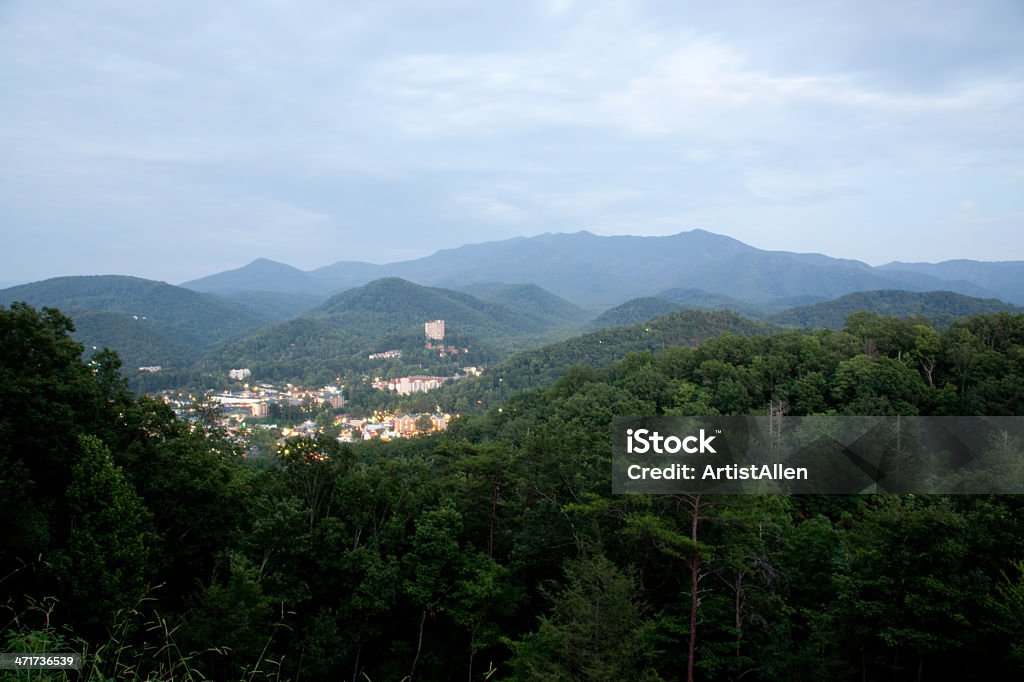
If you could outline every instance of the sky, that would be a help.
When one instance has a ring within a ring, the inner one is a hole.
[[[394,262],[465,244],[556,232],[663,236],[701,227],[764,249],[822,253],[869,262],[1024,259],[1024,3],[1019,0],[915,0],[670,2],[548,0],[501,3],[454,0],[205,2],[0,0],[0,285],[74,274],[126,274],[178,283],[268,257],[306,270],[343,260]]]

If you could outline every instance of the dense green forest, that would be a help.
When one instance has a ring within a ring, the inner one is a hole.
[[[252,332],[268,323],[271,318],[263,309],[247,309],[218,296],[200,293],[161,282],[126,276],[74,276],[56,278],[0,290],[0,303],[7,304],[17,301],[58,308],[76,320],[76,339],[88,348],[115,346],[126,368],[134,370],[141,366],[159,365],[171,372],[185,372],[205,353],[220,343]]]
[[[808,328],[842,329],[848,315],[858,311],[869,310],[885,316],[900,317],[920,317],[937,326],[947,326],[957,319],[973,315],[1005,312],[1020,313],[1021,309],[998,299],[982,299],[947,291],[914,292],[895,290],[877,290],[851,293],[832,300],[797,306],[767,317],[768,321],[787,326],[798,326]]]
[[[630,300],[606,311],[590,322],[587,327],[590,331],[623,326],[644,322],[656,317],[685,309],[683,304],[656,297],[643,297]]]
[[[766,334],[771,328],[727,311],[714,312],[695,310],[687,310],[658,317],[642,323],[596,331],[516,353],[493,366],[481,377],[468,378],[454,384],[448,385],[431,394],[431,400],[451,404],[459,413],[474,412],[497,406],[518,391],[548,386],[574,365],[605,367],[631,353],[644,352],[660,352],[676,346],[695,346],[710,338],[726,332],[739,335]]]
[[[357,389],[377,376],[420,374],[453,376],[460,367],[493,365],[518,352],[567,340],[575,348],[557,361],[561,371],[575,360],[589,365],[592,353],[572,338],[586,329],[614,331],[625,325],[654,322],[654,317],[686,309],[732,310],[752,318],[786,326],[841,329],[849,313],[869,309],[884,315],[920,317],[922,322],[944,326],[961,317],[980,313],[1021,312],[1010,304],[944,292],[869,291],[783,310],[809,298],[781,299],[759,306],[722,295],[691,289],[669,289],[656,296],[630,300],[603,313],[586,325],[591,313],[533,284],[479,283],[459,291],[421,286],[398,278],[386,278],[330,296],[284,292],[232,290],[224,295],[207,294],[131,276],[60,277],[0,291],[0,304],[16,301],[58,308],[75,319],[75,338],[89,350],[110,347],[119,353],[132,389],[139,394],[167,389],[204,390],[221,385],[228,369],[248,366],[259,381],[286,381],[306,385],[344,383]],[[422,322],[439,318],[448,322],[446,343],[471,352],[442,357],[423,352]],[[641,342],[630,347],[613,342],[604,355],[610,359],[631,351],[658,348]],[[402,349],[403,357],[396,362],[370,361],[367,356],[383,349]],[[462,401],[454,409],[461,412],[494,402],[493,395]],[[237,283],[269,285],[252,272]],[[160,365],[158,373],[138,369]]]
[[[520,312],[499,303],[487,302],[461,292],[420,286],[397,278],[387,278],[336,295],[305,315],[267,328],[244,338],[224,345],[204,358],[198,367],[211,372],[229,366],[246,366],[263,380],[287,380],[313,385],[335,381],[337,377],[385,374],[390,366],[368,359],[368,354],[390,349],[403,349],[402,361],[388,364],[401,373],[437,373],[448,376],[454,374],[458,366],[489,364],[511,351],[532,345],[548,334],[556,323],[552,316],[542,317],[535,312]],[[423,323],[433,318],[446,321],[445,344],[470,350],[438,363],[436,351],[433,360],[418,352],[424,346]]]
[[[654,343],[637,348],[636,330],[588,337],[576,367],[507,396],[484,413],[456,421],[445,435],[348,447],[329,440],[290,440],[273,459],[246,459],[226,444],[209,413],[192,423],[179,420],[163,403],[131,395],[118,372],[118,356],[104,351],[83,362],[68,317],[18,303],[0,311],[0,508],[3,647],[5,651],[85,651],[82,679],[367,680],[1003,680],[1024,675],[1024,499],[1012,496],[611,496],[610,419],[627,414],[752,414],[781,401],[791,414],[1022,414],[1024,395],[1024,316],[981,314],[941,328],[865,313],[851,315],[843,331],[769,333],[727,313],[704,314],[719,327],[702,333],[670,315]],[[631,354],[605,354],[620,335]]]

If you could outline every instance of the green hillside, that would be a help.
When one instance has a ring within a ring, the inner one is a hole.
[[[780,325],[813,328],[842,329],[849,314],[860,311],[869,311],[891,317],[922,317],[935,326],[948,326],[955,319],[973,315],[1004,312],[1019,313],[1021,309],[997,299],[980,299],[947,291],[913,292],[894,290],[882,290],[851,293],[833,300],[796,307],[768,317],[769,321]]]
[[[481,300],[502,305],[546,325],[561,326],[570,326],[586,320],[589,315],[582,308],[534,284],[480,283],[458,289]]]
[[[472,410],[497,405],[516,391],[548,386],[573,366],[606,367],[632,353],[661,351],[674,346],[693,346],[726,333],[741,336],[761,335],[770,332],[772,328],[731,312],[684,310],[633,325],[604,329],[514,354],[491,368],[481,377],[467,378],[451,386],[442,387],[436,399],[447,400],[462,410]]]
[[[544,331],[545,325],[500,304],[486,302],[467,294],[452,290],[421,286],[398,278],[391,277],[374,281],[364,286],[335,295],[309,314],[315,317],[359,316],[363,325],[379,333],[395,333],[433,319],[444,319],[448,326],[481,335],[529,334]]]
[[[309,311],[323,303],[326,297],[312,294],[295,293],[261,290],[249,290],[220,295],[234,306],[270,323],[283,321],[297,316]]]
[[[420,286],[397,278],[386,278],[336,295],[305,315],[280,323],[218,348],[203,359],[201,368],[218,372],[232,366],[247,366],[261,378],[313,381],[331,380],[348,372],[386,374],[388,370],[423,373],[438,372],[452,375],[459,365],[489,364],[511,350],[528,345],[551,326],[499,304],[486,302],[461,292]],[[440,357],[438,351],[424,349],[423,323],[440,318],[446,322],[445,344],[459,347],[458,355]],[[369,361],[368,354],[391,349],[401,349],[404,357],[394,362]]]
[[[88,346],[109,347],[121,353],[126,367],[157,364],[181,367],[191,364],[206,350],[225,340],[239,337],[264,325],[264,319],[221,298],[160,282],[125,276],[78,276],[57,278],[0,290],[0,303],[23,301],[35,306],[56,308],[74,319],[78,330],[75,337]]]
[[[760,317],[764,315],[766,310],[771,308],[768,304],[758,305],[725,295],[713,293],[701,289],[687,288],[674,288],[659,293],[656,297],[681,304],[685,308],[691,308],[709,310],[732,310],[753,317]],[[781,300],[773,301],[771,305],[781,304]]]
[[[142,366],[160,366],[164,368],[179,368],[191,366],[200,356],[200,351],[193,345],[178,338],[155,322],[122,313],[90,310],[79,312],[74,319],[75,330],[74,338],[85,346],[87,358],[93,351],[108,347],[117,350],[128,373]]]
[[[588,329],[595,330],[629,325],[647,321],[653,318],[682,310],[686,306],[658,297],[643,297],[630,300],[604,312],[587,325]]]

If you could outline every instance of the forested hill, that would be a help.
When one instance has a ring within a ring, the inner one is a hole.
[[[828,301],[796,307],[767,317],[768,321],[781,325],[814,328],[842,329],[848,316],[852,313],[867,310],[884,316],[901,317],[920,317],[940,326],[948,326],[956,319],[978,314],[1006,312],[1019,313],[1022,309],[997,299],[980,299],[948,291],[916,292],[893,290],[879,290],[853,293]]]
[[[189,424],[159,401],[132,397],[120,380],[111,355],[86,364],[63,316],[18,305],[0,311],[0,566],[5,594],[2,640],[11,651],[83,651],[81,679],[336,681],[340,680],[598,680],[807,681],[982,682],[1024,679],[1024,505],[1019,496],[612,495],[610,419],[623,414],[757,414],[771,401],[785,401],[791,414],[1024,415],[1024,315],[971,316],[940,331],[909,321],[863,313],[848,330],[715,336],[694,347],[673,345],[627,356],[603,369],[573,369],[548,388],[511,396],[499,409],[455,421],[444,435],[345,446],[330,438],[290,439],[263,461],[239,455],[204,411]],[[1019,444],[998,439],[991,446],[1006,465],[999,476],[1024,486]],[[668,342],[675,314],[650,325]],[[697,342],[701,335],[679,329],[675,338]]]
[[[755,318],[763,316],[768,309],[782,309],[797,304],[788,299],[779,299],[773,302],[770,308],[766,305],[757,305],[732,297],[708,292],[701,289],[687,288],[675,288],[657,293],[657,298],[679,303],[684,308],[691,308],[707,310],[732,310]],[[808,301],[800,301],[801,304]]]
[[[678,303],[659,297],[642,297],[625,302],[604,312],[587,325],[588,330],[596,330],[629,325],[645,322],[659,316],[677,312],[686,308],[683,304]]]
[[[203,346],[196,344],[161,325],[146,318],[122,313],[90,310],[74,313],[74,338],[84,345],[86,358],[98,350],[106,347],[115,350],[123,361],[126,375],[130,375],[140,367],[160,366],[165,369],[188,369],[202,356]]]
[[[89,346],[108,346],[120,352],[127,366],[159,365],[180,367],[191,363],[204,351],[225,340],[239,337],[266,324],[260,315],[243,310],[222,298],[159,282],[132,277],[111,275],[62,277],[0,290],[0,303],[23,301],[35,306],[54,307],[75,319],[76,337]]]
[[[282,321],[298,316],[311,310],[325,301],[326,296],[297,293],[290,293],[262,290],[246,290],[227,294],[219,295],[231,304],[263,319],[270,323]]]
[[[392,333],[432,319],[442,319],[452,328],[479,335],[525,334],[543,331],[544,325],[503,305],[484,301],[468,294],[452,290],[421,286],[399,278],[383,278],[358,288],[345,291],[332,297],[311,312],[310,316],[335,317],[360,316],[364,318],[372,318],[384,333]]]
[[[241,292],[260,290],[294,294],[325,295],[332,290],[313,276],[292,266],[263,258],[259,258],[243,267],[182,283],[181,286],[196,291],[218,293],[228,295]]]
[[[523,315],[536,320],[547,326],[572,326],[584,322],[589,314],[578,306],[534,284],[481,283],[458,289],[481,300],[505,306]]]
[[[430,359],[424,352],[423,323],[441,318],[446,324],[445,343],[459,347],[459,365],[489,364],[518,343],[542,334],[555,325],[497,303],[487,302],[461,292],[417,285],[398,278],[386,278],[335,295],[316,308],[301,316],[261,330],[246,338],[226,344],[204,358],[200,366],[215,371],[230,366],[247,366],[257,375],[265,378],[309,381],[331,380],[348,372],[369,372],[367,354],[394,348],[407,353],[400,363],[427,372]],[[456,370],[453,365],[444,371],[450,375]],[[380,362],[372,365],[379,372]]]
[[[520,352],[493,366],[482,377],[466,378],[453,385],[442,387],[440,396],[464,410],[479,409],[496,405],[516,391],[550,385],[571,366],[582,365],[594,368],[606,367],[632,353],[650,351],[656,352],[677,346],[693,346],[721,334],[752,335],[769,333],[771,328],[731,312],[686,310],[658,317],[642,323],[600,330],[538,348]]]

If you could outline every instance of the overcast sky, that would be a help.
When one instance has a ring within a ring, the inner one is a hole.
[[[0,10],[0,283],[27,281],[65,274],[129,274],[176,283],[266,257],[309,269],[341,260],[396,261],[467,243],[554,232],[665,235],[695,228],[726,234],[760,248],[818,252],[880,264],[891,260],[1024,259],[1024,4],[1021,0],[660,2],[464,2],[457,0],[390,2],[144,2],[1,0]]]

